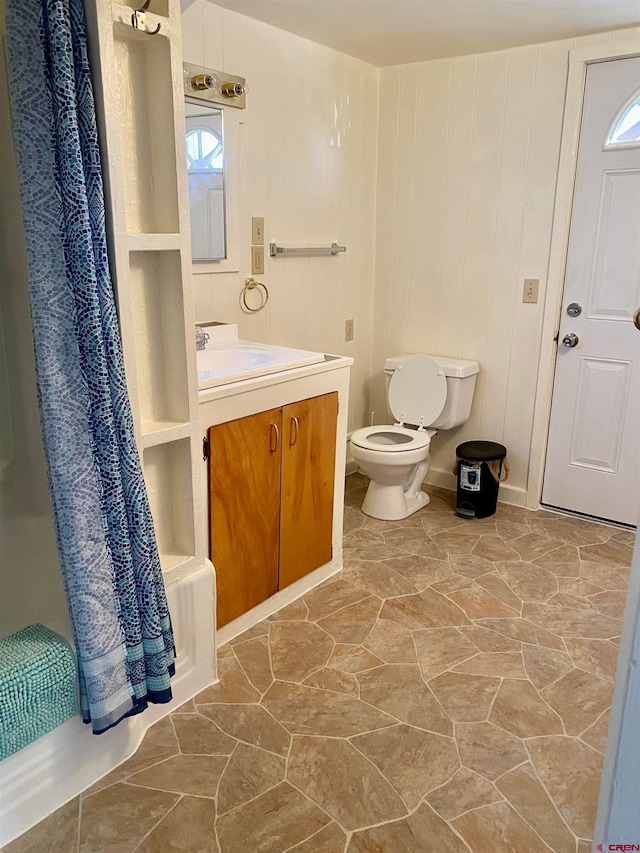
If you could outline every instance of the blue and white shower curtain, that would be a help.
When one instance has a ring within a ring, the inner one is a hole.
[[[7,0],[7,45],[11,101],[25,231],[39,398],[45,451],[61,563],[78,656],[83,717],[99,734],[152,702],[167,702],[171,699],[170,678],[174,672],[174,642],[151,515],[135,441],[106,246],[104,201],[94,103],[89,70],[86,32],[82,0]]]

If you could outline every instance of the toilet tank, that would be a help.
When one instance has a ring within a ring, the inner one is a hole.
[[[434,429],[451,429],[461,425],[467,421],[470,415],[473,396],[476,380],[480,368],[476,361],[438,356],[430,356],[442,365],[447,380],[447,396],[442,413],[433,424],[426,425]],[[386,358],[384,365],[384,371],[386,375],[387,389],[390,379],[398,365],[409,354],[401,354]]]

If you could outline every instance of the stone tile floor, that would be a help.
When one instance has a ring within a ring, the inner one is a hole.
[[[496,853],[500,851],[578,853],[590,851],[633,539],[631,532],[545,512],[532,512],[502,504],[493,518],[464,522],[455,515],[453,493],[434,489],[430,506],[401,523],[367,519],[359,510],[364,493],[364,480],[356,474],[348,479],[343,572],[220,649],[220,680],[153,727],[132,759],[5,849],[5,853],[167,853],[423,853]]]

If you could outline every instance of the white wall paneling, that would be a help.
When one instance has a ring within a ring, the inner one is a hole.
[[[222,9],[205,0],[197,0],[182,14],[184,60],[246,77],[249,90],[246,111],[225,110],[225,125],[228,118],[234,122],[239,156],[239,197],[240,268],[238,272],[201,273],[198,263],[193,268],[196,319],[237,322],[242,338],[353,356],[350,429],[368,422],[373,306],[375,199],[377,143],[378,70],[367,64],[233,12]],[[282,245],[327,244],[334,240],[347,247],[347,253],[333,257],[265,258],[265,274],[257,277],[269,287],[270,298],[266,309],[252,316],[241,311],[239,298],[245,276],[250,275],[250,216],[265,217],[265,243],[273,240]],[[355,336],[353,342],[344,342],[344,320],[355,318]]]
[[[544,361],[553,336],[542,345],[547,280],[569,53],[578,44],[622,44],[617,33],[451,59],[381,69],[380,89],[375,298],[372,349],[372,405],[379,423],[386,419],[382,362],[389,353],[418,351],[477,360],[481,365],[470,422],[455,431],[440,433],[432,442],[431,482],[453,486],[451,471],[457,443],[475,438],[499,441],[507,445],[511,466],[510,480],[500,488],[503,499],[537,507],[540,493],[536,471],[542,444],[538,435],[532,448],[541,347]],[[540,278],[540,296],[538,304],[522,304],[523,278]],[[557,303],[550,314],[557,320]]]
[[[379,170],[377,189],[377,200],[375,246],[385,246],[386,250],[376,254],[376,284],[373,302],[374,308],[373,341],[378,345],[373,347],[372,375],[382,380],[379,370],[386,354],[392,350],[390,320],[393,290],[388,284],[393,281],[395,232],[395,199],[396,195],[399,100],[401,77],[401,68],[394,68],[384,73],[380,78],[379,115],[385,119],[379,121],[378,142],[378,163],[384,163],[386,167]],[[386,400],[384,394],[384,381],[375,383],[372,407],[379,418],[386,409]]]
[[[249,87],[248,106],[237,129],[240,158],[240,272],[194,275],[196,318],[238,322],[241,337],[353,355],[349,430],[387,418],[382,363],[388,353],[420,351],[478,359],[482,367],[469,424],[434,438],[431,480],[450,487],[455,445],[471,437],[502,441],[508,447],[513,473],[500,492],[506,500],[537,505],[540,491],[536,480],[540,451],[533,429],[541,348],[547,274],[569,51],[577,45],[607,45],[630,35],[626,31],[478,55],[377,69],[203,0],[196,0],[182,16],[184,59],[246,76]],[[250,215],[265,216],[266,239],[290,244],[339,240],[349,251],[335,258],[266,259],[265,281],[271,291],[268,309],[250,317],[242,312],[238,296],[249,269]],[[541,279],[539,304],[522,304],[523,278]],[[342,341],[345,318],[355,317],[355,341]]]

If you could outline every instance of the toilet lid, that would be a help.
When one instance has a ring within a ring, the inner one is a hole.
[[[399,363],[390,380],[388,397],[390,409],[397,420],[417,426],[421,424],[428,427],[438,418],[444,407],[447,394],[447,382],[443,367],[433,358],[424,354],[409,355]]]

